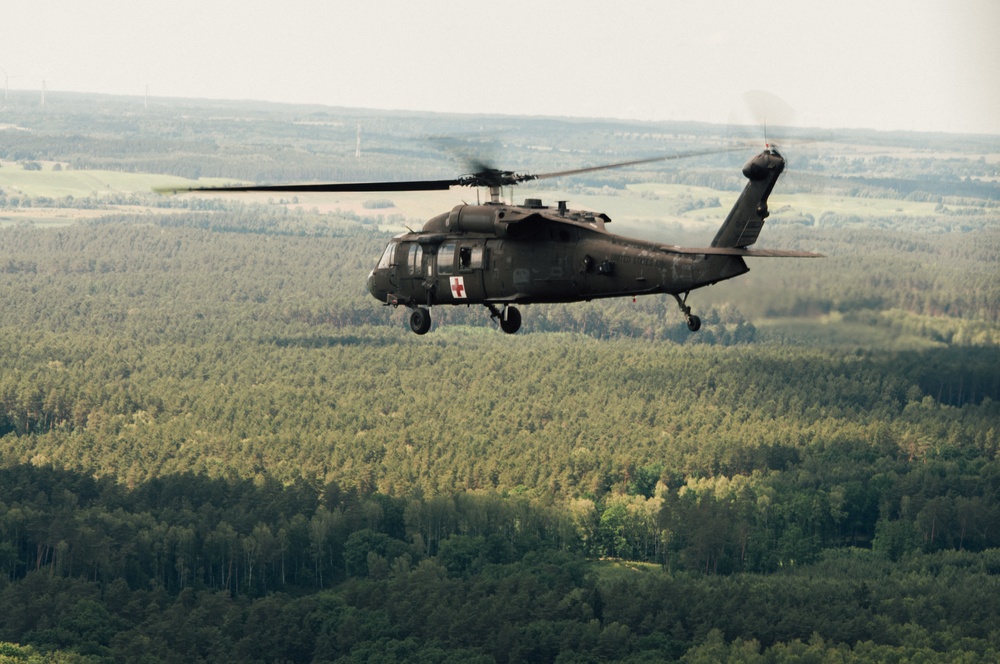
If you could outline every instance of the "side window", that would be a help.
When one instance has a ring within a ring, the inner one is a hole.
[[[481,246],[466,246],[459,248],[459,268],[463,271],[468,271],[485,268],[485,248]]]
[[[472,269],[482,269],[486,268],[485,249],[483,246],[477,246],[472,248],[471,253],[471,265]]]
[[[441,275],[452,275],[454,266],[454,258],[456,246],[454,243],[449,243],[442,246],[439,251],[437,260],[438,266],[438,273]]]
[[[408,258],[408,272],[410,276],[420,276],[422,272],[422,260],[423,252],[422,248],[419,244],[415,243],[409,247]]]
[[[390,242],[385,249],[383,254],[378,264],[377,269],[384,269],[388,268],[394,264],[394,260],[398,243],[396,242]]]

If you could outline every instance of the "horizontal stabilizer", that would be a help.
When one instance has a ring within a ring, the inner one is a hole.
[[[763,249],[752,249],[736,247],[706,247],[698,248],[666,246],[662,248],[668,252],[691,255],[718,255],[752,257],[785,257],[806,258],[825,257],[823,254],[793,250]]]

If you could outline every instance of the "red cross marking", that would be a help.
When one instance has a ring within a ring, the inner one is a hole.
[[[467,296],[465,292],[464,279],[463,277],[451,277],[450,280],[453,297],[458,298],[466,298]]]

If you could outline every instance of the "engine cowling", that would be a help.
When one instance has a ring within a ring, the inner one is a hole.
[[[460,231],[501,235],[498,221],[498,212],[501,208],[495,206],[469,205],[455,207],[448,215],[445,225],[447,231]]]

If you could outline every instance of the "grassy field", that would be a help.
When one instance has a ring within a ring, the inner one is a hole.
[[[722,192],[710,188],[676,184],[646,183],[631,185],[625,190],[566,191],[529,184],[519,186],[507,199],[519,204],[525,198],[538,198],[553,206],[558,200],[569,200],[570,207],[604,212],[622,226],[666,223],[667,227],[700,230],[719,226],[737,197],[737,192]],[[41,163],[42,170],[25,170],[21,165],[7,162],[0,167],[0,188],[8,197],[21,196],[61,199],[70,196],[77,198],[99,198],[113,194],[147,194],[155,188],[230,185],[232,180],[213,178],[194,180],[168,175],[90,170],[54,170],[55,163]],[[402,217],[410,227],[463,202],[473,204],[482,200],[478,192],[468,189],[454,189],[447,191],[413,192],[393,192],[377,198],[391,201],[394,206],[374,209],[365,207],[373,198],[371,193],[299,195],[293,204],[291,195],[283,197],[292,206],[324,212],[347,211],[366,216]],[[935,203],[817,194],[782,194],[780,184],[771,198],[772,211],[782,214],[809,214],[818,219],[825,211],[861,217],[907,216],[926,217],[935,213]],[[270,194],[239,194],[238,200],[264,202],[282,198]],[[719,206],[685,210],[686,203],[718,198]],[[47,215],[36,214],[43,221]]]
[[[67,226],[81,220],[99,218],[108,214],[108,210],[85,210],[73,208],[23,208],[13,209],[7,208],[0,210],[0,226],[22,224],[31,224],[42,227],[58,227]]]
[[[76,198],[98,198],[111,194],[150,193],[154,187],[167,187],[172,186],[185,187],[194,185],[209,186],[227,183],[229,180],[207,178],[196,182],[183,178],[166,175],[92,170],[54,170],[54,163],[41,163],[42,170],[25,170],[22,165],[7,162],[0,165],[0,187],[8,197],[16,196],[41,197],[60,199],[69,196]]]
[[[870,349],[884,349],[898,351],[916,351],[947,347],[946,344],[925,337],[892,331],[865,323],[845,320],[841,313],[834,313],[814,318],[772,318],[757,320],[755,324],[764,340],[780,341],[787,343],[849,349],[861,348]]]

